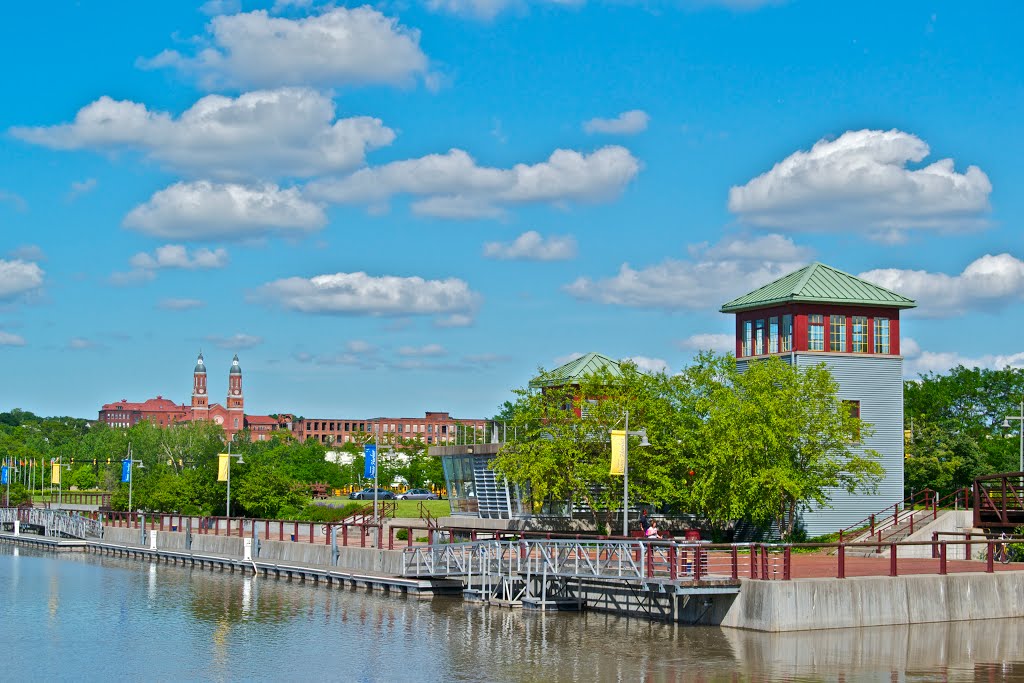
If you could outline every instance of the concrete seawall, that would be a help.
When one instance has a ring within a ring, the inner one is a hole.
[[[705,611],[700,623],[769,632],[778,632],[1024,617],[1024,572],[1000,572],[989,574],[980,572],[949,575],[919,575],[895,577],[862,577],[843,579],[800,579],[789,581],[744,581],[738,596],[716,596],[708,605],[695,600],[681,608],[679,621],[685,623]]]

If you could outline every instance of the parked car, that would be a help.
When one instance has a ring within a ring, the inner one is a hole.
[[[349,495],[350,500],[372,500],[374,497],[374,488],[368,488],[363,490],[354,492]],[[383,489],[377,489],[377,496],[378,500],[395,500],[395,495],[392,491]]]
[[[440,496],[426,489],[420,488],[414,488],[402,493],[396,497],[400,500],[438,500]]]

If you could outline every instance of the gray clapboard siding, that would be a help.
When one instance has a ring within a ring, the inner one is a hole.
[[[803,369],[823,362],[839,384],[839,398],[860,401],[861,419],[869,425],[870,435],[865,435],[856,449],[862,452],[870,448],[881,454],[880,462],[886,474],[873,493],[856,492],[852,494],[840,489],[830,490],[831,508],[815,507],[801,513],[801,521],[809,536],[831,533],[856,523],[904,498],[904,449],[902,356],[885,356],[795,352],[781,356],[783,360]],[[741,370],[746,367],[746,360],[737,363]]]

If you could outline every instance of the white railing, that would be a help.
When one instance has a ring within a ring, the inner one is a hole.
[[[57,537],[64,536],[82,539],[89,537],[102,537],[103,531],[102,525],[98,521],[59,510],[30,508],[0,508],[0,524],[12,524],[17,519],[21,524],[40,527],[44,529],[44,535]]]

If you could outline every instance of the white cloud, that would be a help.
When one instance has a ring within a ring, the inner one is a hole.
[[[434,357],[446,355],[447,351],[439,344],[434,343],[425,345],[420,347],[410,346],[402,346],[397,351],[398,354],[405,357]]]
[[[198,77],[201,84],[210,89],[227,86],[260,88],[287,85],[309,85],[327,88],[351,84],[383,83],[400,85],[411,83],[417,76],[427,78],[428,59],[421,49],[419,31],[407,28],[369,6],[350,8],[339,7],[329,9],[318,15],[293,19],[273,16],[262,10],[241,14],[214,17],[208,25],[209,45],[191,58],[173,50],[166,50],[152,58],[137,61],[141,68],[173,68]]]
[[[426,280],[420,277],[371,276],[363,272],[326,274],[308,278],[294,277],[271,282],[258,289],[257,298],[280,305],[285,308],[305,313],[384,316],[421,315],[449,316],[454,314],[471,315],[476,308],[480,298],[462,279]]]
[[[261,337],[242,333],[238,333],[227,337],[213,335],[207,336],[205,339],[216,346],[223,349],[236,350],[247,349],[255,347],[263,343],[263,338]]]
[[[861,273],[859,277],[916,300],[920,308],[915,313],[920,316],[937,318],[959,316],[975,310],[995,310],[1024,298],[1024,262],[1009,254],[1004,253],[996,255],[985,255],[973,261],[958,276],[920,270],[878,269]]]
[[[669,371],[669,366],[668,362],[660,358],[654,358],[643,356],[632,356],[622,360],[628,360],[635,364],[640,371],[653,374],[665,372]]]
[[[30,244],[26,244],[13,249],[9,254],[12,258],[25,261],[42,261],[46,260],[46,255],[42,248],[37,245]]]
[[[435,319],[434,326],[438,328],[456,328],[467,327],[473,324],[473,317],[470,315],[457,313],[451,315]]]
[[[510,243],[488,242],[484,244],[483,257],[488,258],[506,260],[546,261],[569,260],[575,257],[577,253],[577,242],[571,235],[559,236],[551,236],[546,239],[537,232],[531,230],[522,234]]]
[[[23,212],[28,210],[28,204],[24,198],[17,194],[0,188],[0,203],[7,203],[9,204],[18,211]]]
[[[400,194],[431,197],[414,206],[417,213],[450,217],[475,217],[500,215],[501,207],[521,203],[557,203],[573,201],[599,201],[615,198],[640,170],[640,164],[627,149],[620,146],[605,146],[589,154],[563,149],[555,150],[546,161],[530,165],[517,164],[509,170],[481,166],[464,150],[454,149],[445,154],[432,154],[420,158],[393,162],[377,167],[362,169],[344,178],[312,182],[305,189],[309,196],[337,203],[364,203],[377,206]]]
[[[98,346],[96,342],[85,338],[77,337],[69,339],[68,348],[72,350],[84,350],[96,348]]]
[[[201,307],[205,305],[203,301],[197,299],[183,298],[164,298],[158,305],[160,309],[176,311],[189,310]]]
[[[302,234],[319,229],[326,223],[326,217],[321,207],[304,199],[295,188],[281,189],[275,184],[252,186],[197,181],[178,183],[156,193],[145,203],[133,208],[124,219],[125,226],[155,237],[189,240],[244,239],[264,236],[268,234]]]
[[[199,11],[205,14],[212,16],[226,14],[234,14],[241,10],[241,0],[208,0],[200,6]]]
[[[364,163],[366,151],[391,144],[396,134],[375,117],[336,118],[336,106],[330,97],[309,88],[285,88],[245,93],[235,98],[212,94],[201,99],[177,118],[167,112],[151,111],[145,105],[104,96],[79,110],[73,122],[53,126],[11,128],[11,134],[23,140],[55,149],[138,149],[161,164],[190,173],[225,178],[303,176],[348,170]],[[94,187],[95,180],[88,180],[77,191],[73,183],[72,192],[76,195]]]
[[[689,351],[711,351],[719,353],[735,352],[735,340],[733,336],[728,334],[710,333],[698,333],[678,341],[677,344],[681,349]]]
[[[961,365],[967,368],[978,368],[1001,369],[1008,367],[1024,368],[1024,352],[1008,354],[985,354],[974,357],[962,355],[958,352],[935,352],[923,350],[913,338],[903,337],[901,341],[901,354],[905,357],[904,373],[905,377],[915,377],[920,374],[931,373],[946,373],[951,369]]]
[[[524,11],[530,4],[569,7],[576,7],[584,5],[587,0],[426,0],[427,7],[433,11],[441,12],[486,21],[492,20],[499,14],[507,10],[513,10]]]
[[[350,340],[344,345],[347,352],[359,354],[367,354],[377,352],[377,346],[364,340]]]
[[[820,140],[808,151],[797,151],[766,172],[742,186],[731,187],[728,208],[748,224],[790,230],[823,231],[858,229],[873,237],[887,241],[899,241],[907,229],[960,230],[974,229],[984,225],[992,187],[987,175],[975,166],[969,166],[964,174],[956,173],[952,159],[942,159],[922,168],[907,167],[922,161],[930,152],[928,145],[916,136],[900,131],[859,130],[846,132],[835,140]]]
[[[717,309],[719,305],[745,292],[767,283],[805,265],[811,255],[810,251],[794,244],[790,239],[776,235],[747,238],[741,236],[726,239],[716,245],[700,244],[689,247],[690,260],[667,259],[658,264],[637,270],[624,262],[615,276],[596,280],[583,276],[563,288],[576,299],[631,307],[673,310]]]
[[[556,357],[554,360],[555,368],[565,364],[582,357],[582,356],[586,354],[576,351]]]
[[[91,192],[98,186],[98,181],[94,178],[89,178],[82,181],[72,181],[68,192],[65,199],[70,202],[75,200],[81,196]]]
[[[18,259],[8,261],[0,258],[0,300],[10,299],[41,287],[43,283],[44,271],[35,263]]]
[[[589,134],[609,134],[630,135],[640,133],[647,129],[650,117],[647,113],[641,110],[632,110],[623,112],[616,117],[611,119],[594,118],[582,124],[584,131]]]
[[[27,343],[24,338],[18,335],[0,330],[0,346],[23,346]]]
[[[192,270],[221,268],[227,265],[228,259],[227,251],[221,247],[214,250],[203,248],[196,249],[190,254],[186,246],[169,244],[157,248],[153,254],[142,252],[136,254],[130,259],[130,263],[134,268],[142,270],[152,270],[168,268]]]

